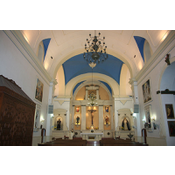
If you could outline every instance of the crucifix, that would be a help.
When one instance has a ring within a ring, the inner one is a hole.
[[[171,91],[168,89],[163,90],[165,91],[160,91],[160,90],[156,92],[157,94],[161,93],[162,94],[171,94],[175,95],[175,91]]]
[[[91,114],[91,124],[93,127],[93,116],[94,118],[93,113],[97,111],[96,110],[93,106],[92,108],[89,108],[88,110]]]

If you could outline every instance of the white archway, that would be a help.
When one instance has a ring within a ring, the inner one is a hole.
[[[96,78],[97,80],[101,80],[107,83],[108,83],[112,90],[113,94],[113,95],[118,96],[119,96],[120,92],[119,85],[115,80],[110,77],[106,75],[97,73],[93,73],[94,80]],[[65,90],[66,88],[65,93],[65,95],[68,96],[70,96],[72,92],[73,88],[73,86],[74,88],[76,84],[84,80],[90,80],[88,79],[92,80],[92,73],[86,73],[88,74],[83,74],[76,77],[70,80],[67,84]]]

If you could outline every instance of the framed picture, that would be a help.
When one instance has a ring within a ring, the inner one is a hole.
[[[175,136],[175,121],[168,121],[169,133],[170,136]]]
[[[146,121],[145,121],[149,129],[150,127],[151,129],[151,105],[149,105],[145,107],[145,113]]]
[[[174,114],[173,105],[171,104],[165,104],[166,113],[167,115],[167,119],[174,119]]]
[[[142,86],[143,95],[144,103],[145,103],[151,100],[152,99],[151,96],[151,91],[150,84],[150,80],[147,80]]]
[[[35,98],[41,102],[42,102],[43,90],[43,83],[38,79],[37,78],[37,83],[36,87]]]

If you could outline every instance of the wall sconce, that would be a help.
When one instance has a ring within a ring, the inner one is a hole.
[[[146,122],[146,118],[145,117],[141,120],[144,122]]]
[[[167,64],[168,65],[170,65],[169,56],[171,54],[166,54],[165,61]]]
[[[40,123],[43,123],[45,119],[44,119],[42,115],[40,118]]]
[[[66,114],[63,115],[66,116]]]
[[[117,115],[120,116],[120,114]]]

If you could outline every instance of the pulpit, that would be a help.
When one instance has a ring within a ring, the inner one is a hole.
[[[35,105],[35,104],[22,90],[13,80],[10,80],[1,75],[0,76],[0,145],[5,146],[32,146],[33,127],[34,123]]]

